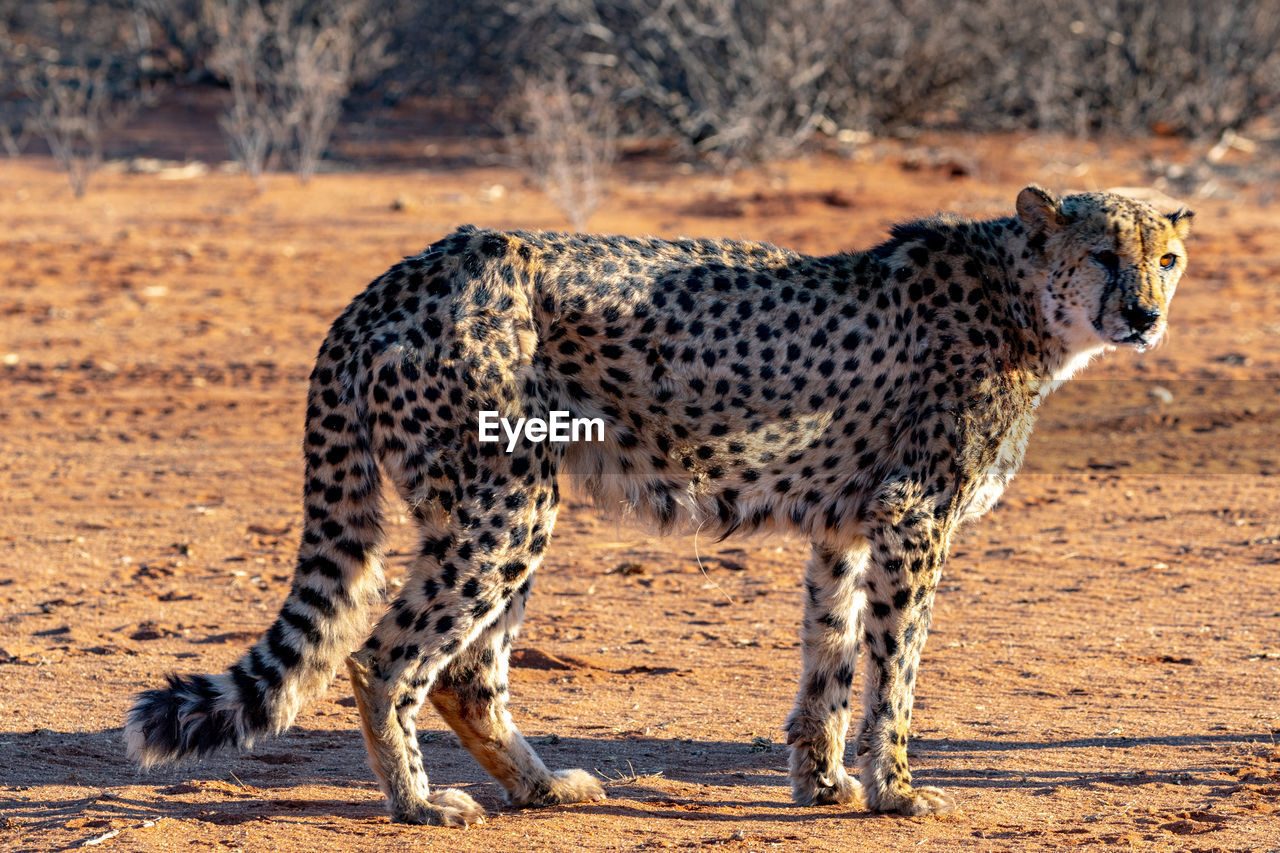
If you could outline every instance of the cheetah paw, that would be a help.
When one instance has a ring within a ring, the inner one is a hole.
[[[511,796],[512,805],[518,808],[534,808],[582,802],[588,802],[604,800],[606,796],[600,781],[586,771],[579,769],[555,771],[546,783],[522,796]]]
[[[793,783],[793,801],[802,806],[817,805],[850,805],[860,809],[865,808],[866,802],[863,786],[842,768],[838,768],[835,774],[810,777],[803,785]]]
[[[428,795],[425,801],[421,800],[393,805],[393,819],[398,822],[413,824],[452,827],[466,827],[470,825],[484,823],[485,810],[469,795],[457,789],[440,789]]]
[[[894,812],[909,816],[942,815],[952,812],[956,807],[954,798],[939,788],[932,786],[922,786],[887,793],[875,809],[884,812]]]
[[[858,808],[865,808],[865,796],[862,784],[851,777],[848,773],[841,770],[831,785],[819,787],[816,791],[812,802],[817,805],[852,805]]]

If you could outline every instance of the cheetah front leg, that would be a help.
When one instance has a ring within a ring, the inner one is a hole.
[[[954,798],[933,786],[912,787],[907,758],[907,742],[912,713],[915,679],[931,616],[932,603],[944,560],[947,536],[933,521],[930,507],[894,507],[892,524],[885,524],[869,534],[870,556],[866,575],[864,713],[857,740],[858,766],[870,809],[909,815],[946,814],[955,808]]]
[[[834,549],[815,543],[806,571],[806,599],[802,633],[803,669],[795,705],[785,725],[790,749],[790,777],[793,798],[799,805],[845,804],[865,805],[862,785],[848,774],[843,764],[847,732],[851,713],[850,702],[865,593],[860,586],[866,569],[867,551],[865,542],[858,549]]]

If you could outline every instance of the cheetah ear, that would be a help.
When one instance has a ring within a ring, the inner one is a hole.
[[[1030,185],[1023,189],[1017,197],[1016,207],[1019,218],[1033,233],[1052,233],[1065,224],[1066,218],[1062,210],[1061,201],[1053,193],[1036,185]]]
[[[1194,212],[1186,208],[1182,208],[1177,211],[1166,215],[1170,222],[1176,234],[1179,238],[1184,240],[1189,236],[1191,221],[1195,216]]]

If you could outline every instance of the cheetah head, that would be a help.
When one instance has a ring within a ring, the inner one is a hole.
[[[1039,298],[1048,328],[1073,352],[1084,352],[1108,346],[1127,346],[1142,351],[1160,341],[1166,332],[1168,306],[1187,263],[1184,243],[1194,213],[1184,209],[1165,215],[1146,203],[1111,193],[1098,192],[1066,196],[1062,200],[1038,186],[1028,186],[1017,196],[1017,215],[1027,230],[1030,249],[1041,252],[1046,268]]]

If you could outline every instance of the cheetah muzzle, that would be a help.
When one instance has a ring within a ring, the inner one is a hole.
[[[305,432],[304,527],[292,587],[274,624],[228,672],[169,678],[168,687],[141,693],[128,715],[125,737],[130,756],[144,767],[239,746],[285,728],[346,660],[372,765],[396,820],[462,826],[482,819],[481,806],[458,790],[429,788],[414,727],[418,709],[428,699],[517,807],[543,806],[603,799],[600,782],[582,770],[550,771],[522,737],[507,710],[509,653],[557,515],[559,474],[568,472],[604,507],[621,507],[662,529],[693,524],[721,534],[776,529],[803,533],[813,542],[804,582],[803,671],[794,708],[785,722],[794,799],[801,804],[847,804],[911,815],[947,812],[955,802],[938,788],[913,785],[906,758],[915,679],[949,542],[958,525],[989,510],[1020,465],[1037,407],[1046,394],[1099,353],[1117,345],[1142,350],[1164,337],[1170,300],[1186,264],[1187,210],[1169,214],[1112,193],[1055,196],[1033,185],[1019,193],[1014,217],[979,222],[947,215],[895,226],[888,240],[866,251],[811,257],[757,243],[485,231],[468,226],[391,268],[358,296],[332,326],[311,373]],[[421,544],[403,587],[369,633],[370,613],[382,600],[380,476],[389,478],[421,527]],[[560,444],[521,441],[513,450],[477,440],[477,412],[496,411],[513,418],[558,410],[605,422],[603,441]],[[858,647],[866,654],[854,773],[844,765]]]

